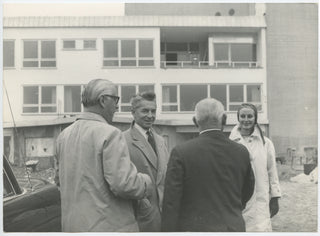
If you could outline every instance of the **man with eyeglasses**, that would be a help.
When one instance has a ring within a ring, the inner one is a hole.
[[[82,93],[82,100],[84,111],[73,124],[63,130],[57,139],[56,148],[57,163],[59,167],[57,173],[57,184],[60,184],[62,221],[62,232],[109,232],[116,231],[121,232],[138,231],[138,226],[134,215],[132,200],[146,198],[151,192],[151,180],[149,176],[138,172],[135,166],[130,160],[128,148],[120,130],[110,124],[112,120],[119,99],[116,95],[116,87],[112,82],[102,79],[96,79],[89,82]]]
[[[166,168],[169,154],[163,138],[155,132],[152,126],[155,121],[156,115],[156,96],[154,92],[143,92],[131,98],[131,111],[134,118],[130,128],[127,131],[123,132],[129,148],[130,158],[140,172],[148,174],[151,178],[152,182],[152,193],[148,197],[134,202],[134,207],[140,231],[143,232],[159,232],[161,228],[161,214]]]

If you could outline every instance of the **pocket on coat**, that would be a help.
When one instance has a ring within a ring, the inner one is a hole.
[[[143,199],[141,199],[138,204],[138,214],[140,217],[144,217],[149,215],[150,214],[152,210],[152,206],[149,200],[150,199],[145,198]]]

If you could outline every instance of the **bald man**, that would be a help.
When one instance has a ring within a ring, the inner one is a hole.
[[[254,185],[254,178],[250,163],[249,154],[245,147],[230,140],[223,134],[222,129],[223,124],[226,118],[223,106],[220,102],[214,99],[209,98],[200,101],[195,108],[195,116],[194,121],[199,129],[199,136],[183,144],[177,146],[172,150],[168,164],[165,182],[162,219],[162,231],[174,232],[179,231],[212,232],[241,232],[245,231],[245,224],[242,215],[242,210],[253,193]]]
[[[56,156],[59,167],[57,183],[60,183],[62,219],[62,232],[118,232],[139,231],[132,206],[132,199],[142,199],[148,197],[151,193],[151,179],[147,174],[137,173],[136,166],[131,163],[126,143],[120,130],[110,124],[112,120],[119,99],[116,95],[116,86],[108,80],[96,79],[89,82],[82,93],[82,101],[85,112],[79,116],[73,124],[62,131],[56,142]]]

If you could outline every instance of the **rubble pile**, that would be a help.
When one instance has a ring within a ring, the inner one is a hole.
[[[304,183],[309,183],[314,182],[312,183],[318,184],[318,167],[317,167],[308,175],[307,175],[303,173],[300,174],[291,178],[290,179],[291,182]]]

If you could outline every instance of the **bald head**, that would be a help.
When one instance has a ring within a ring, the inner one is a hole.
[[[200,101],[196,104],[195,111],[195,118],[197,123],[202,130],[212,128],[221,128],[223,116],[224,114],[224,108],[221,102],[215,99],[211,98],[207,98]]]
[[[103,95],[115,95],[116,93],[116,88],[114,84],[110,81],[105,79],[95,79],[93,80],[92,80],[86,85],[84,90],[82,94],[82,102],[84,106],[84,107],[88,107],[93,106],[98,104],[99,97]]]

